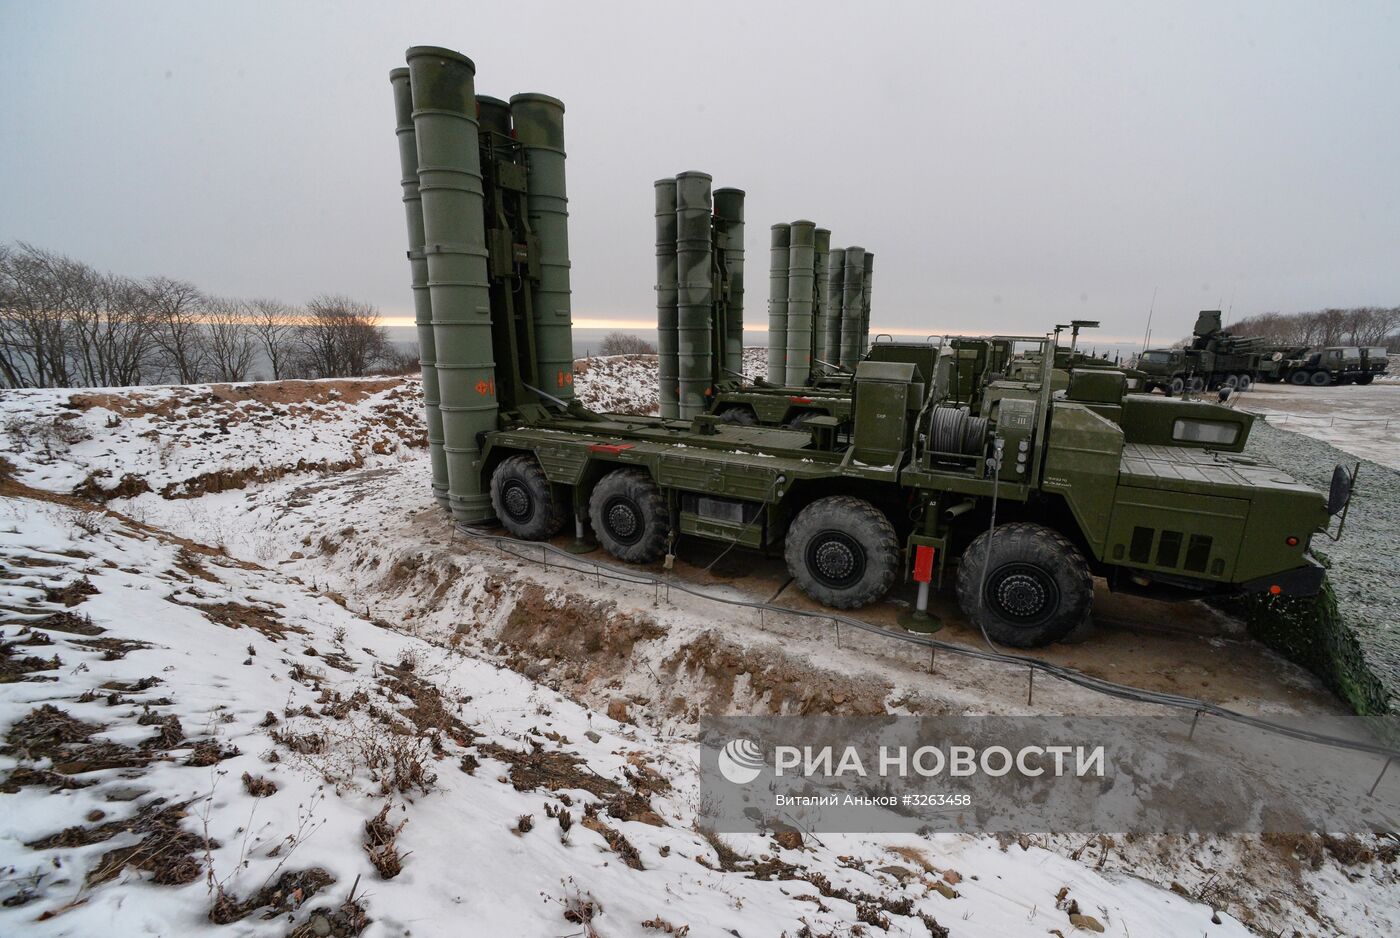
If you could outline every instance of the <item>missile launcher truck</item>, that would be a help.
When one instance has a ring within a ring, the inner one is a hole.
[[[689,172],[655,181],[659,403],[661,417],[687,419],[704,410],[733,423],[796,426],[811,415],[849,416],[849,368],[841,368],[867,344],[872,253],[852,248],[855,270],[844,270],[846,249],[830,250],[830,231],[804,219],[771,227],[767,378],[746,382],[743,366],[744,240],[744,191],[736,188],[715,188],[703,206],[695,201],[713,180],[707,173]],[[833,272],[828,276],[828,257],[835,257]]]
[[[911,362],[863,361],[853,369],[851,420],[814,416],[800,429],[734,425],[698,407],[687,417],[636,417],[591,413],[574,400],[569,377],[569,306],[563,104],[543,94],[516,95],[507,102],[476,96],[471,60],[447,49],[416,46],[393,74],[411,269],[423,354],[434,493],[462,526],[498,523],[520,539],[550,539],[572,522],[580,540],[590,526],[598,544],[620,561],[648,565],[673,554],[686,539],[701,539],[780,556],[807,595],[835,609],[854,609],[879,600],[899,581],[917,582],[921,610],[932,587],[952,586],[965,613],[995,641],[1023,648],[1057,640],[1090,615],[1095,575],[1113,588],[1172,598],[1247,591],[1299,596],[1318,590],[1324,574],[1308,547],[1350,495],[1344,470],[1329,499],[1241,452],[1253,417],[1212,404],[1125,393],[1121,372],[1076,371],[1063,395],[1052,395],[1053,335],[969,340],[966,369],[936,368],[930,378]],[[699,276],[714,192],[696,175],[677,199],[678,242],[693,241],[678,278],[681,330],[687,305],[701,306],[713,281]],[[1041,355],[1036,381],[1002,379],[990,365],[1017,345]],[[680,332],[693,350],[716,348],[712,338]]]

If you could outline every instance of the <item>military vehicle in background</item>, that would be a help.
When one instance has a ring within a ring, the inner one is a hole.
[[[1284,359],[1280,363],[1276,380],[1285,380],[1296,385],[1328,386],[1334,384],[1371,384],[1377,376],[1385,373],[1388,366],[1388,351],[1383,347],[1327,347],[1311,353]]]
[[[710,372],[684,359],[721,347],[698,326],[713,300],[714,196],[703,173],[677,177],[679,401],[692,409],[688,417],[637,417],[591,413],[573,398],[569,365],[570,303],[562,103],[543,94],[514,95],[508,102],[476,96],[472,61],[450,50],[416,46],[390,75],[395,95],[411,275],[421,344],[434,492],[462,526],[496,523],[522,539],[549,539],[572,521],[580,550],[591,527],[598,544],[622,562],[650,564],[674,556],[681,541],[700,539],[781,556],[800,588],[821,604],[848,610],[879,600],[900,579],[918,583],[917,608],[926,608],[931,587],[953,585],[965,614],[995,642],[1030,647],[1059,639],[1089,616],[1096,574],[1114,588],[1167,598],[1262,590],[1277,595],[1310,595],[1324,577],[1308,546],[1350,496],[1344,470],[1329,500],[1242,452],[1253,417],[1210,403],[1125,393],[1121,372],[1075,369],[1063,395],[1052,394],[1054,335],[957,339],[927,377],[914,362],[866,361],[853,365],[851,419],[812,416],[801,429],[732,425],[704,408],[701,382]],[[1035,380],[1004,379],[1003,364],[1019,350],[1041,356]]]
[[[831,232],[806,219],[773,225],[770,231],[767,373],[761,380],[744,376],[739,359],[711,368],[712,382],[702,402],[707,410],[734,424],[798,427],[813,416],[850,417],[851,374],[868,346],[874,254],[860,247],[831,248]],[[669,288],[672,223],[666,214],[668,179],[657,183],[658,331],[664,338],[670,327]],[[690,416],[684,404],[674,402],[669,375],[677,367],[664,341],[660,348],[661,416]],[[714,265],[715,302],[711,319],[718,330],[726,319],[724,275],[719,264]],[[682,361],[688,353],[681,347],[676,354]],[[718,216],[720,189],[715,194]]]
[[[1138,357],[1134,367],[1146,376],[1144,390],[1163,389],[1173,394],[1222,388],[1246,389],[1259,379],[1260,365],[1273,349],[1262,338],[1236,336],[1222,329],[1220,310],[1206,310],[1199,313],[1190,342],[1181,349],[1148,349]]]
[[[1148,375],[1126,364],[1087,352],[1080,351],[1077,346],[1080,330],[1099,327],[1099,321],[1072,320],[1069,324],[1056,326],[1057,339],[1060,332],[1070,330],[1071,342],[1069,346],[1056,345],[1054,367],[1052,374],[1052,388],[1057,391],[1066,389],[1069,384],[1071,372],[1075,370],[1106,369],[1124,373],[1126,389],[1130,392],[1150,390],[1147,386]],[[1014,379],[1035,374],[1038,369],[1038,359],[1034,356],[1022,356],[1014,357],[1008,365],[1006,376]]]
[[[1309,348],[1305,345],[1269,344],[1261,346],[1254,375],[1254,382],[1274,383],[1284,380],[1291,362],[1306,356]]]

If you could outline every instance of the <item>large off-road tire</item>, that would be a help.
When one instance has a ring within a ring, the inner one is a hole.
[[[1355,380],[1358,385],[1369,385],[1374,381],[1375,375],[1363,375],[1356,378]]]
[[[1224,380],[1223,386],[1228,388],[1233,391],[1239,387],[1240,383],[1240,375],[1230,374]]]
[[[1194,376],[1188,380],[1186,385],[1188,389],[1193,392],[1199,392],[1204,390],[1206,385],[1205,379],[1199,376]]]
[[[1317,371],[1312,374],[1309,380],[1312,386],[1321,387],[1332,384],[1332,378],[1329,372],[1323,371]]]
[[[567,513],[557,497],[553,488],[534,456],[522,454],[508,457],[497,466],[491,478],[490,495],[493,507],[503,526],[514,536],[530,540],[544,540],[559,532],[567,521]]]
[[[1019,522],[1000,526],[977,537],[958,560],[957,593],[960,606],[971,622],[983,628],[994,643],[1021,648],[1037,647],[1060,640],[1088,617],[1093,601],[1092,577],[1086,561],[1074,544],[1058,532],[1034,523]],[[985,587],[980,592],[990,533],[991,558],[985,574]]]
[[[1181,376],[1174,376],[1170,381],[1167,387],[1170,395],[1179,396],[1185,390],[1186,384],[1185,379]]]
[[[753,410],[745,406],[729,408],[720,414],[720,421],[724,423],[746,426],[754,426],[758,424],[758,420]]]
[[[670,528],[669,515],[665,499],[658,485],[645,471],[637,469],[617,469],[603,477],[594,488],[589,503],[591,523],[598,543],[614,557],[630,563],[652,563],[664,556]]]
[[[1241,391],[1248,391],[1253,386],[1254,382],[1253,378],[1247,374],[1242,374],[1238,376],[1237,388]]]
[[[803,429],[809,420],[820,415],[814,411],[801,411],[786,419],[784,426],[787,428],[797,430]]]
[[[788,570],[805,593],[822,604],[841,609],[858,608],[882,598],[894,583],[899,567],[899,544],[894,528],[883,514],[867,501],[851,496],[830,496],[811,503],[800,511],[790,526],[785,540],[784,553]]]

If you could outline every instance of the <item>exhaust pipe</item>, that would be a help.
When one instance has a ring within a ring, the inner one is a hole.
[[[667,419],[679,418],[679,396],[677,294],[677,230],[676,180],[671,177],[654,182],[656,202],[655,208],[658,330],[658,369],[660,416]]]
[[[449,505],[456,521],[474,523],[493,517],[489,495],[482,490],[481,454],[476,435],[497,428],[497,413],[483,201],[473,63],[464,55],[439,47],[419,46],[407,50],[413,123],[418,153],[418,179],[424,230],[424,243],[446,462]]]
[[[419,350],[431,471],[431,486],[434,498],[444,508],[449,507],[448,479],[439,392],[427,263],[424,252],[424,231],[422,201],[419,193],[417,140],[414,132],[412,98],[408,68],[396,68],[389,73],[394,97],[397,135],[401,168],[401,182],[407,227],[415,324]]]
[[[785,384],[793,386],[806,386],[810,380],[813,334],[814,255],[815,223],[805,220],[791,222],[789,254]]]
[[[787,324],[789,293],[789,279],[790,225],[776,224],[771,227],[770,242],[770,282],[768,311],[767,356],[768,368],[767,383],[778,386],[785,385],[787,350]]]
[[[511,121],[516,137],[522,146],[527,164],[527,208],[530,224],[539,244],[539,283],[534,291],[533,316],[536,351],[536,372],[547,394],[567,402],[574,398],[570,270],[563,117],[565,109],[562,101],[544,94],[528,93],[513,95],[509,104]]]
[[[691,171],[677,175],[677,225],[679,418],[689,419],[704,412],[712,376],[711,325],[713,298],[712,243],[712,177],[704,173]]]

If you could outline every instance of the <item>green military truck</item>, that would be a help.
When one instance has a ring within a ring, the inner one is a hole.
[[[599,543],[616,558],[633,563],[659,562],[686,536],[719,541],[782,555],[798,585],[815,600],[837,608],[857,608],[882,598],[901,577],[955,588],[964,612],[997,642],[1025,648],[1057,640],[1089,615],[1094,574],[1114,588],[1170,599],[1248,590],[1302,596],[1318,590],[1323,570],[1307,553],[1311,537],[1326,528],[1330,514],[1322,496],[1241,452],[1252,417],[1218,405],[1124,393],[1122,374],[1079,371],[1062,398],[1050,397],[1048,367],[1035,383],[994,380],[981,384],[972,404],[954,405],[947,385],[923,386],[910,364],[865,362],[856,369],[853,424],[843,433],[834,417],[812,418],[802,430],[728,425],[708,414],[686,423],[656,419],[555,417],[504,427],[485,436],[482,476],[502,525],[521,538],[550,537],[572,516],[589,522]]]
[[[1146,392],[1152,389],[1147,374],[1135,368],[1078,349],[1077,342],[1080,331],[1087,328],[1096,328],[1101,324],[1097,321],[1073,320],[1068,325],[1057,326],[1057,332],[1069,329],[1071,333],[1071,344],[1067,347],[1056,344],[1054,356],[1054,369],[1052,373],[1052,389],[1057,390],[1067,389],[1072,371],[1079,370],[1119,370],[1125,375],[1125,387],[1130,392]],[[1006,376],[1012,378],[1032,377],[1038,372],[1039,364],[1037,355],[1020,355],[1013,358],[1006,369]]]
[[[1146,391],[1160,388],[1175,395],[1188,391],[1214,390],[1218,388],[1247,389],[1260,377],[1260,369],[1267,347],[1262,338],[1237,336],[1222,329],[1220,310],[1207,310],[1199,312],[1191,340],[1182,348],[1144,350],[1135,363],[1135,368],[1145,375]]]
[[[556,362],[569,330],[562,103],[542,94],[477,100],[472,62],[451,50],[417,46],[393,74],[411,271],[421,337],[431,342],[423,363],[434,486],[460,525],[499,523],[520,539],[552,538],[570,523],[625,563],[656,564],[693,538],[781,556],[801,590],[827,606],[851,610],[879,600],[900,580],[916,582],[921,609],[933,587],[952,587],[966,615],[996,642],[1024,648],[1055,641],[1090,615],[1095,575],[1116,589],[1169,598],[1256,591],[1302,596],[1318,590],[1324,574],[1308,547],[1350,495],[1345,472],[1329,499],[1241,452],[1253,417],[1215,404],[1124,393],[1124,376],[1111,371],[1075,371],[1065,392],[1052,392],[1053,335],[969,341],[959,366],[936,367],[930,378],[912,362],[863,361],[854,369],[851,419],[813,416],[800,429],[735,425],[703,410],[686,419],[592,414],[575,400]],[[708,179],[691,178],[676,211],[693,272],[710,266],[702,250],[711,214]],[[1001,378],[997,360],[1018,344],[1041,357],[1035,381]],[[708,304],[710,280],[690,275],[682,289],[681,306]],[[693,350],[712,345],[682,336]]]
[[[1388,351],[1383,347],[1327,347],[1301,357],[1284,360],[1279,371],[1279,379],[1298,385],[1327,386],[1334,384],[1352,384],[1369,385],[1379,376],[1386,372],[1388,365]]]

